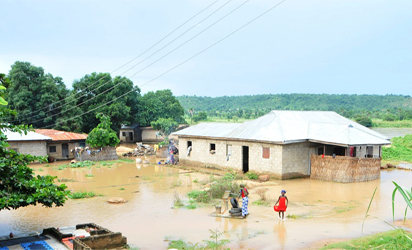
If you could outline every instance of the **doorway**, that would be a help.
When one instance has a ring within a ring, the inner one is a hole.
[[[62,156],[63,158],[67,158],[69,157],[69,153],[68,144],[64,143],[63,145],[62,143]]]
[[[248,172],[249,170],[249,147],[247,146],[243,146],[242,149],[242,153],[243,157],[242,166],[243,166],[242,168],[244,173]]]

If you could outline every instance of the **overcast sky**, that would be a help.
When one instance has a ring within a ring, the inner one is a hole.
[[[277,0],[250,0],[236,10],[246,0],[95,0],[91,1],[81,0],[0,0],[0,72],[8,73],[14,61],[25,61],[44,68],[45,72],[62,77],[69,89],[73,81],[93,72],[107,72],[128,77],[145,92],[168,88],[176,95],[210,96],[291,93],[368,94],[412,94],[412,0],[287,0],[266,14],[182,65],[178,65],[217,42],[281,1]],[[181,27],[157,45],[124,67],[117,69],[144,52],[203,9],[204,11]]]

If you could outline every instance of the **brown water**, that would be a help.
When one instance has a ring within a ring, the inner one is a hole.
[[[79,223],[94,222],[115,231],[122,232],[128,239],[129,245],[145,249],[166,249],[168,245],[167,239],[183,239],[190,242],[200,242],[210,236],[209,228],[227,232],[223,236],[231,241],[227,246],[233,249],[306,249],[316,241],[333,238],[351,238],[392,229],[380,219],[391,222],[391,195],[393,187],[392,179],[405,186],[412,186],[412,172],[403,170],[383,170],[380,180],[362,183],[345,184],[306,179],[299,179],[284,181],[276,181],[265,187],[270,200],[275,200],[282,189],[286,190],[290,203],[286,214],[296,215],[297,219],[279,220],[271,207],[256,206],[250,203],[260,198],[255,192],[256,188],[250,188],[249,216],[245,220],[218,218],[209,216],[215,209],[210,205],[191,210],[185,208],[173,209],[173,194],[176,190],[183,200],[188,200],[186,195],[191,189],[201,189],[200,181],[208,179],[208,175],[171,168],[164,165],[138,165],[139,170],[134,163],[122,162],[107,166],[77,169],[56,170],[57,163],[47,167],[40,165],[32,165],[38,174],[49,174],[78,181],[65,183],[73,191],[93,191],[104,196],[86,199],[68,200],[64,207],[52,208],[44,208],[40,206],[31,206],[12,211],[0,211],[0,235],[40,230],[47,227],[57,227],[72,226]],[[367,218],[362,235],[362,222],[373,191],[378,187],[369,213],[379,219]],[[107,199],[114,196],[126,198],[128,203],[115,205],[106,203]],[[397,202],[400,207],[396,213],[396,218],[401,219],[404,206],[403,201],[398,197]],[[85,177],[90,173],[95,177]]]

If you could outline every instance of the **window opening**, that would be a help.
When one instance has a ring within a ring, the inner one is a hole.
[[[262,158],[267,159],[271,158],[270,157],[270,148],[268,147],[263,147],[262,150]]]

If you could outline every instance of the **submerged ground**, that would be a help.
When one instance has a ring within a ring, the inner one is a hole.
[[[404,186],[411,187],[412,172],[403,170],[385,170],[381,172],[381,179],[369,182],[344,184],[308,179],[299,179],[267,182],[262,186],[250,188],[249,218],[243,220],[219,218],[209,216],[215,209],[211,203],[192,209],[183,208],[173,209],[174,193],[177,192],[182,200],[188,201],[187,193],[191,190],[201,189],[203,181],[207,182],[209,175],[155,164],[147,165],[137,165],[134,161],[130,162],[120,161],[88,168],[59,168],[66,161],[48,165],[40,164],[31,165],[37,174],[47,174],[73,180],[76,182],[64,182],[72,191],[92,191],[103,196],[85,199],[68,200],[64,207],[52,208],[44,208],[40,206],[21,208],[16,211],[0,211],[0,235],[17,234],[30,231],[40,231],[47,227],[62,227],[89,222],[93,222],[115,231],[122,232],[128,239],[129,245],[143,249],[166,249],[170,240],[181,239],[195,243],[209,238],[210,234],[209,229],[224,231],[223,238],[231,240],[227,246],[233,249],[316,249],[332,239],[344,239],[357,237],[392,229],[383,221],[392,222],[391,195],[394,186],[391,181],[395,181]],[[283,221],[279,220],[273,210],[274,201],[282,189],[286,189],[290,204],[286,213],[291,217]],[[258,206],[250,203],[260,198],[255,191],[266,187],[271,206]],[[378,218],[368,217],[362,234],[362,222],[375,187],[377,190],[369,214]],[[405,206],[403,201],[398,196],[396,218],[401,219]],[[125,198],[128,202],[124,204],[108,204],[107,200],[112,196]]]

